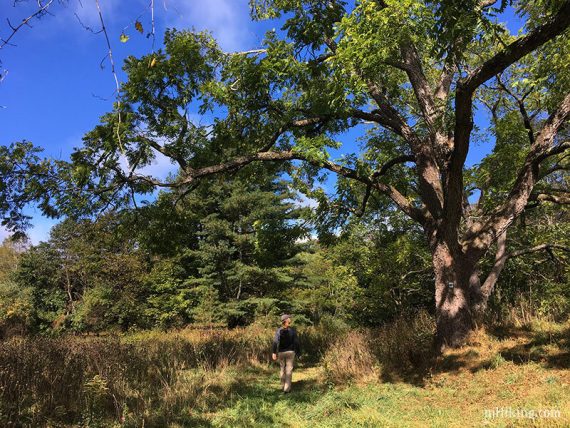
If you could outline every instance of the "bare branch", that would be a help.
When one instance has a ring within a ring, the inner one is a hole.
[[[372,178],[374,179],[378,177],[386,174],[389,169],[398,164],[409,162],[415,162],[415,157],[412,155],[403,155],[392,159],[384,164],[382,166],[380,169],[372,174]]]
[[[116,132],[118,142],[121,150],[124,155],[124,149],[121,142],[120,129],[121,122],[120,103],[119,97],[120,91],[120,86],[118,78],[115,70],[115,66],[113,58],[112,50],[109,37],[107,32],[102,13],[99,2],[99,0],[95,0],[96,5],[101,25],[102,31],[104,33],[108,50],[108,55],[111,66],[111,70],[115,81],[118,106],[117,110],[118,118],[118,122]]]
[[[97,31],[96,31],[91,27],[83,23],[81,19],[77,13],[74,13],[74,17],[75,16],[79,23],[85,30],[90,32],[94,34],[99,34],[103,32],[103,30],[101,29]]]
[[[12,45],[10,41],[20,29],[24,26],[29,26],[29,22],[33,19],[40,16],[46,12],[53,2],[53,0],[49,0],[46,4],[42,5],[39,1],[38,4],[38,10],[31,15],[24,19],[22,21],[19,25],[15,26],[12,25],[9,20],[7,20],[12,32],[6,39],[0,38],[0,49],[7,45]]]

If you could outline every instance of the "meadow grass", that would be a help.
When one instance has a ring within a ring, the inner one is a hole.
[[[380,330],[350,330],[333,343],[328,343],[329,331],[316,328],[300,329],[307,353],[296,364],[292,393],[284,394],[279,390],[278,365],[269,360],[271,330],[258,327],[233,330],[204,330],[188,329],[176,332],[146,332],[117,337],[78,337],[13,339],[0,345],[0,426],[179,427],[265,427],[269,426],[312,427],[466,427],[474,426],[522,427],[570,427],[570,323],[560,324],[537,322],[524,326],[478,330],[464,348],[446,351],[442,356],[432,356],[422,340],[430,326],[419,317],[407,323],[401,320]],[[558,410],[561,416],[554,418],[521,418],[507,412]],[[498,409],[504,412],[493,415],[484,412]]]

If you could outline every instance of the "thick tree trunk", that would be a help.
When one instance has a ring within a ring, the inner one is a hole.
[[[441,352],[447,347],[456,347],[461,346],[468,335],[476,326],[476,321],[472,310],[475,297],[473,288],[478,279],[475,267],[466,262],[462,254],[451,251],[445,243],[438,243],[433,252],[433,257],[435,280],[436,326],[436,332],[434,340],[435,351]]]

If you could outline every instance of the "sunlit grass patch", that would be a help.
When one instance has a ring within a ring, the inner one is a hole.
[[[570,426],[570,372],[565,360],[567,329],[540,324],[537,331],[516,329],[511,336],[506,330],[499,336],[481,329],[472,336],[464,348],[448,350],[439,358],[413,363],[424,347],[413,343],[412,335],[405,336],[396,353],[381,351],[373,332],[344,332],[350,349],[338,350],[323,347],[325,334],[315,329],[304,333],[307,349],[321,349],[318,357],[306,355],[295,363],[292,392],[284,395],[280,389],[279,365],[270,359],[268,331],[258,329],[212,330],[139,333],[122,337],[76,337],[20,339],[3,342],[0,347],[0,420],[5,427],[14,421],[32,426],[69,426],[184,427],[188,426],[251,427],[281,426],[300,427],[387,427]],[[485,417],[485,410],[498,409],[559,409],[560,417],[547,422]],[[405,324],[401,323],[383,331],[394,343]],[[402,367],[397,367],[395,355],[403,356]],[[394,376],[385,376],[385,367]]]

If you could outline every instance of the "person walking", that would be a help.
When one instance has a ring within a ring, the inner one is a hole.
[[[300,346],[296,330],[290,326],[292,320],[291,315],[285,314],[281,316],[282,327],[278,328],[275,334],[272,347],[272,358],[274,361],[279,360],[280,364],[280,372],[281,386],[285,394],[291,392],[292,375],[295,356],[300,356]]]

